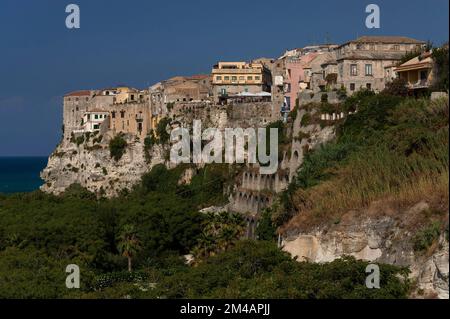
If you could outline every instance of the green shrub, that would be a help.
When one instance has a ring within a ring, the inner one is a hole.
[[[78,136],[75,140],[76,145],[78,146],[84,143],[85,139],[84,135],[80,135],[82,136]]]
[[[170,138],[170,134],[167,131],[167,127],[170,123],[171,122],[169,118],[168,117],[164,117],[158,122],[156,130],[156,134],[158,138],[158,140],[160,144],[164,144],[168,142]]]
[[[110,154],[111,158],[112,158],[116,161],[120,160],[125,152],[127,146],[127,142],[124,139],[122,134],[118,134],[120,135],[117,135],[111,140],[109,144]]]
[[[311,120],[312,118],[310,113],[305,113],[302,118],[301,121],[301,126],[308,126],[311,122]]]
[[[438,239],[441,233],[441,223],[437,222],[434,222],[419,231],[414,237],[413,242],[413,246],[415,251],[423,251],[430,247],[433,243],[435,241]]]

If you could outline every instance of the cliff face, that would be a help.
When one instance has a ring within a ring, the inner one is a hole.
[[[41,173],[41,177],[46,182],[41,188],[42,191],[55,194],[59,194],[65,191],[66,188],[73,184],[79,184],[94,193],[108,197],[116,196],[121,190],[130,189],[139,182],[143,174],[147,172],[155,165],[159,163],[164,163],[164,152],[161,146],[154,147],[151,152],[150,160],[146,160],[143,142],[130,135],[125,135],[124,138],[127,142],[127,146],[123,155],[117,162],[111,157],[109,147],[109,142],[112,136],[107,134],[102,137],[101,143],[95,140],[96,137],[92,137],[79,145],[75,143],[67,143],[59,145],[49,158],[47,166]]]
[[[421,202],[405,210],[399,211],[392,208],[375,205],[363,212],[350,212],[344,215],[340,221],[332,225],[325,225],[309,229],[289,229],[285,230],[283,242],[283,249],[299,260],[307,260],[313,262],[328,262],[345,255],[351,255],[358,259],[401,266],[408,266],[411,271],[410,276],[415,287],[412,297],[420,298],[427,297],[449,298],[449,249],[448,238],[442,233],[435,243],[425,251],[419,252],[414,249],[414,236],[416,232],[414,228],[420,215],[430,211],[427,203]],[[444,222],[448,222],[448,217],[444,218]]]

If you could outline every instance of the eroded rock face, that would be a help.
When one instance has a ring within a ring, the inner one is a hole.
[[[380,218],[368,218],[364,220],[358,219],[326,227],[319,227],[311,231],[286,234],[282,242],[283,248],[299,261],[322,262],[329,262],[346,255],[351,255],[357,259],[403,266],[409,266],[411,271],[410,277],[416,281],[416,290],[411,296],[417,298],[428,297],[449,298],[449,247],[447,239],[442,234],[437,246],[428,257],[425,253],[418,253],[414,251],[413,246],[412,233],[404,229],[397,220],[391,217],[382,217]],[[416,210],[422,206],[422,210],[428,206],[419,203],[411,209]]]
[[[116,161],[111,158],[109,147],[108,147],[111,136],[104,136],[102,143],[92,143],[93,139],[78,146],[74,143],[69,143],[65,145],[59,145],[55,151],[49,158],[47,166],[41,173],[41,178],[46,182],[41,188],[42,191],[55,194],[59,194],[63,192],[72,184],[79,184],[94,193],[108,197],[113,197],[118,195],[120,191],[126,189],[130,190],[133,186],[139,182],[143,174],[147,173],[155,164],[164,163],[164,151],[161,147],[157,146],[152,149],[150,160],[146,159],[143,142],[132,136],[124,136],[127,142],[127,146],[125,152],[120,160]]]

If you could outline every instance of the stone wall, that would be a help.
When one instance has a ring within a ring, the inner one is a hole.
[[[304,105],[310,103],[321,103],[322,99],[322,95],[327,94],[328,98],[328,100],[327,98],[328,103],[335,104],[340,102],[337,92],[333,91],[327,92],[322,92],[314,93],[309,91],[299,92],[299,105]]]

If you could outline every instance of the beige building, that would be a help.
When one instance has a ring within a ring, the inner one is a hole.
[[[107,88],[100,91],[97,95],[106,96],[113,96],[113,103],[117,104],[121,104],[131,102],[139,102],[148,101],[148,90],[140,90],[133,88],[125,86],[121,86],[114,88]]]
[[[433,83],[435,76],[435,64],[433,60],[430,52],[426,52],[398,66],[394,70],[398,75],[398,77],[404,79],[407,83],[408,88],[414,93],[428,89]]]
[[[124,104],[113,104],[108,108],[109,116],[109,129],[115,133],[128,133],[133,134],[142,139],[148,135],[151,129],[152,120],[152,116],[148,102],[131,102]]]
[[[149,96],[149,100],[152,117],[152,127],[155,127],[161,118],[165,117],[169,112],[171,105],[179,103],[202,102],[207,102],[212,99],[211,82],[211,75],[194,75],[192,76],[177,76],[155,84],[149,88],[148,92]]]
[[[63,141],[66,142],[70,141],[72,132],[81,129],[82,119],[84,115],[87,110],[89,103],[94,95],[95,95],[95,91],[91,90],[81,90],[66,94],[63,99]]]
[[[425,42],[405,37],[391,36],[364,36],[341,45],[335,49],[338,73],[337,81],[337,85],[345,87],[349,95],[362,88],[366,88],[378,92],[384,89],[386,76],[386,69],[396,63],[408,52],[417,50],[424,46]]]
[[[246,92],[251,93],[270,92],[271,88],[271,78],[270,71],[260,62],[251,63],[241,62],[220,62],[212,68],[212,79],[213,93],[216,101],[220,101],[227,98],[229,96],[231,96]]]
[[[69,142],[73,133],[94,132],[105,128],[117,132],[130,133],[142,138],[148,134],[151,128],[152,119],[150,110],[149,95],[147,90],[139,90],[127,87],[118,87],[99,90],[87,90],[72,92],[64,96],[64,112],[63,116],[64,120],[64,142]]]

